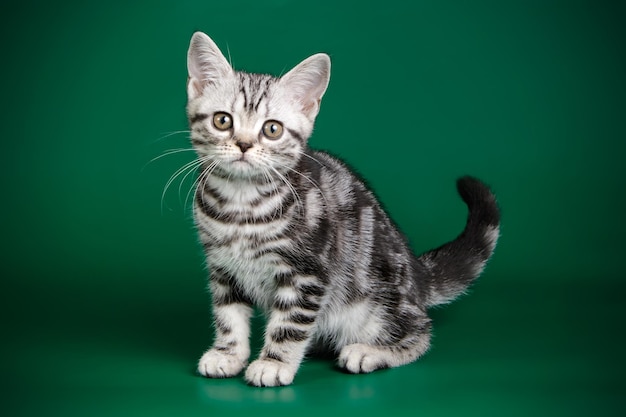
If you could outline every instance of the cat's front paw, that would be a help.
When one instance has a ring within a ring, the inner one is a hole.
[[[368,373],[388,366],[378,350],[370,346],[363,344],[353,344],[344,347],[339,354],[338,365],[342,368],[351,373]]]
[[[288,385],[292,383],[296,372],[296,369],[285,364],[274,360],[270,360],[258,359],[250,364],[247,369],[245,375],[245,379],[249,384],[261,387],[271,387]]]
[[[198,372],[205,377],[214,378],[226,378],[235,376],[241,372],[247,363],[234,355],[225,353],[214,349],[209,349],[200,359],[198,366]]]

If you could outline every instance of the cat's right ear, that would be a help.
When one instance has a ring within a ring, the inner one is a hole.
[[[188,52],[187,63],[189,78],[187,87],[188,99],[191,100],[201,95],[206,85],[219,82],[222,79],[229,77],[233,75],[233,69],[211,38],[202,32],[196,32],[192,36]]]

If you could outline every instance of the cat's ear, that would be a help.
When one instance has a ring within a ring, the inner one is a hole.
[[[330,68],[331,64],[329,56],[323,53],[319,53],[307,58],[282,77],[280,82],[286,89],[304,113],[309,119],[313,120],[318,113],[321,99],[327,88],[330,77]]]
[[[187,62],[189,78],[187,87],[189,100],[193,99],[202,94],[204,87],[208,84],[215,83],[224,78],[232,76],[233,72],[232,68],[217,46],[210,37],[201,32],[196,32],[192,36],[188,52]]]

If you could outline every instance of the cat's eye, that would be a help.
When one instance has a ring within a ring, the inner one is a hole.
[[[283,133],[283,125],[279,122],[274,120],[266,121],[263,126],[262,131],[265,136],[270,139],[277,139],[281,137]]]
[[[216,112],[213,117],[213,124],[215,128],[222,131],[229,130],[233,126],[232,117],[228,113],[222,112]]]

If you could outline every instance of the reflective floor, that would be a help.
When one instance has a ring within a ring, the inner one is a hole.
[[[340,372],[329,359],[309,359],[302,366],[293,386],[265,389],[247,386],[241,377],[222,380],[205,379],[194,374],[195,361],[209,342],[208,320],[201,294],[188,294],[190,303],[165,297],[149,302],[124,303],[120,300],[99,301],[116,308],[113,313],[94,307],[81,306],[75,299],[89,296],[75,292],[70,299],[54,294],[65,307],[41,316],[15,315],[13,337],[2,346],[12,358],[3,372],[4,415],[101,416],[197,416],[226,411],[232,415],[274,415],[278,412],[296,412],[300,415],[318,415],[325,412],[357,412],[361,415],[379,415],[392,409],[395,415],[484,416],[556,416],[623,415],[623,377],[619,363],[613,360],[621,354],[621,345],[613,342],[611,322],[621,309],[621,288],[591,289],[579,286],[571,288],[507,286],[497,284],[495,276],[487,274],[471,295],[433,313],[435,333],[432,350],[419,361],[410,365],[366,375],[351,375]],[[262,320],[258,317],[255,321],[257,346]],[[48,308],[54,304],[54,297],[47,301]]]

